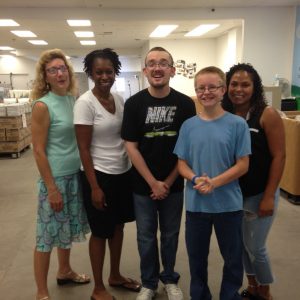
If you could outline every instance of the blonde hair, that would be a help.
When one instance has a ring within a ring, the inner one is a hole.
[[[217,74],[220,78],[221,80],[221,84],[224,85],[226,84],[226,76],[224,72],[219,68],[214,66],[208,66],[210,67],[206,67],[197,72],[194,78],[194,83],[196,84],[197,77],[200,75],[209,73],[213,74]]]
[[[32,90],[31,95],[31,100],[35,100],[40,98],[47,94],[51,89],[50,85],[46,81],[46,64],[50,63],[53,59],[62,59],[67,67],[68,68],[69,76],[70,83],[67,92],[72,95],[76,97],[77,91],[75,77],[74,73],[73,68],[66,58],[63,52],[59,49],[50,49],[52,50],[47,50],[42,53],[36,66],[36,76],[34,81]]]

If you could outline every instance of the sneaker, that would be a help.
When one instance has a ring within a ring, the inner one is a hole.
[[[151,300],[155,297],[156,291],[154,290],[143,287],[142,287],[136,299],[137,300]]]
[[[169,300],[183,300],[183,295],[181,290],[178,286],[177,284],[165,284],[164,287],[167,293],[168,297]]]

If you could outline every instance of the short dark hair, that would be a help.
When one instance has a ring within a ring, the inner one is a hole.
[[[170,61],[172,66],[174,65],[174,61],[172,56],[171,53],[164,48],[162,47],[157,46],[152,48],[148,51],[148,52],[145,58],[145,62],[146,64],[146,60],[149,53],[155,51],[159,51],[168,53],[169,57],[170,57]]]
[[[224,109],[230,112],[234,112],[234,107],[228,95],[228,90],[230,82],[232,77],[235,73],[240,71],[244,71],[248,73],[252,79],[253,83],[253,92],[252,96],[250,100],[250,116],[256,115],[262,112],[267,105],[264,91],[261,78],[258,73],[253,66],[249,63],[239,63],[232,66],[226,74],[226,79],[227,91],[224,96],[222,101],[222,105]]]
[[[120,74],[121,67],[121,63],[118,55],[113,49],[109,48],[103,48],[105,49],[101,49],[95,50],[86,55],[83,62],[84,64],[84,70],[87,75],[91,78],[92,76],[92,66],[95,59],[100,58],[110,60],[113,66],[116,75]]]

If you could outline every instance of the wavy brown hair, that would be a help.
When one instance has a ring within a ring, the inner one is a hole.
[[[59,59],[63,60],[68,69],[70,83],[68,89],[68,93],[76,97],[77,91],[76,82],[74,73],[73,68],[62,51],[59,49],[50,49],[52,50],[47,50],[42,53],[36,66],[36,76],[34,81],[32,90],[31,95],[31,100],[35,100],[40,98],[47,94],[52,88],[48,85],[46,81],[46,65],[50,62],[55,59]]]

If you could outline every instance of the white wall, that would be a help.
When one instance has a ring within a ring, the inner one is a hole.
[[[232,65],[235,64],[241,60],[241,33],[240,35],[241,29],[239,28],[235,28],[230,30],[230,31],[218,38],[217,37],[217,41],[216,52],[217,52],[216,65],[220,68],[225,72],[227,72]]]
[[[270,85],[273,83],[275,74],[279,74],[280,77],[287,78],[290,82],[292,71],[292,63],[293,35],[295,28],[295,24],[296,12],[294,7],[286,8],[270,8],[250,9],[245,15],[244,38],[244,46],[243,61],[251,63],[258,71],[262,78],[264,85]]]
[[[182,40],[150,40],[150,48],[157,46],[161,46],[167,50],[172,54],[174,61],[179,60],[184,60],[188,63],[197,63],[197,71],[206,66],[211,65],[215,65],[216,61],[216,39],[200,39],[194,40],[188,40],[183,43]],[[181,75],[174,75],[176,76],[170,80],[170,86],[176,89],[181,92],[191,96],[195,94],[194,89],[194,79],[187,78]]]
[[[141,70],[141,63],[140,56],[130,56],[126,57],[120,56],[119,58],[121,62],[122,66],[121,68],[121,72],[140,72]],[[83,63],[84,57],[80,57],[76,58],[71,58],[70,60],[73,66],[75,72],[83,72],[83,67],[84,67]]]

